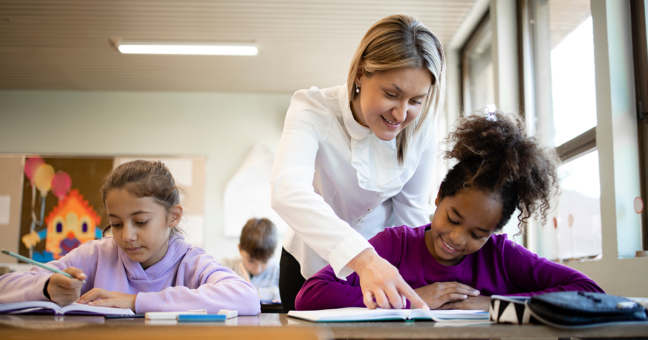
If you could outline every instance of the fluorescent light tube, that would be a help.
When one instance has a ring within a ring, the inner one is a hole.
[[[181,55],[236,55],[249,56],[258,54],[258,50],[254,43],[220,42],[171,42],[149,41],[135,41],[113,40],[113,44],[121,53],[128,54],[158,54]]]

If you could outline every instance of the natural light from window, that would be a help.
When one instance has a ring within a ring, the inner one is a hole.
[[[581,24],[561,41],[551,52],[552,95],[553,101],[553,114],[555,129],[555,145],[558,146],[596,126],[597,125],[596,106],[594,56],[592,21],[591,15]]]

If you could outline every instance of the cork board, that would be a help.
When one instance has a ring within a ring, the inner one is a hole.
[[[99,192],[103,180],[113,167],[113,157],[93,157],[48,156],[43,157],[44,163],[53,167],[54,171],[65,171],[71,179],[70,194],[76,190],[79,199],[87,202],[87,210],[93,210],[99,217],[97,226],[91,225],[90,228],[97,227],[101,228],[108,221],[105,215],[102,201]],[[40,241],[34,246],[32,255],[21,239],[25,235],[30,234],[30,229],[32,222],[32,198],[35,191],[34,210],[35,216],[38,220],[51,218],[54,210],[60,203],[59,199],[50,190],[45,197],[45,209],[42,210],[42,198],[39,190],[33,190],[30,180],[23,173],[23,186],[22,204],[20,223],[19,254],[43,262],[47,262],[54,259],[51,249],[47,249],[49,243],[53,241],[50,235]],[[48,225],[35,225],[34,232],[44,232]],[[82,244],[85,239],[78,238]]]
[[[21,155],[0,155],[0,202],[0,238],[0,248],[14,252],[18,252],[19,240],[19,233],[23,180],[23,169],[24,157]],[[17,260],[8,256],[2,256],[1,263],[16,263]]]

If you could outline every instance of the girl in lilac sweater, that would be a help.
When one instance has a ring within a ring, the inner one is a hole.
[[[508,222],[516,208],[520,211],[519,224],[525,223],[532,215],[539,216],[544,224],[551,200],[560,186],[557,171],[559,161],[554,150],[541,146],[535,138],[527,137],[521,122],[515,121],[500,113],[492,113],[487,115],[474,115],[461,121],[457,129],[448,139],[454,146],[446,154],[446,159],[455,159],[459,162],[446,174],[435,202],[437,208],[430,225],[414,228],[404,226],[386,229],[369,241],[379,255],[396,267],[403,278],[431,308],[452,309],[488,309],[491,295],[516,295],[527,296],[556,291],[578,291],[604,292],[596,283],[578,271],[542,258],[508,240],[506,235],[492,235]],[[310,310],[349,307],[392,308],[387,297],[365,289],[355,273],[343,280],[336,277],[331,267],[327,266],[307,281],[297,296],[296,305],[297,310]]]
[[[112,236],[83,244],[60,259],[47,264],[78,278],[74,280],[34,266],[31,271],[0,276],[0,303],[42,300],[50,300],[62,306],[76,302],[99,306],[129,308],[138,313],[154,311],[180,311],[192,309],[205,309],[210,313],[216,313],[221,309],[237,310],[242,315],[254,315],[260,312],[259,297],[254,287],[227,268],[222,266],[202,249],[186,242],[177,230],[183,210],[179,202],[179,193],[171,174],[163,163],[138,160],[121,165],[108,175],[101,191],[110,224],[104,231],[111,230]]]

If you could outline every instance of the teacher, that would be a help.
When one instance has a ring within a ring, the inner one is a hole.
[[[273,168],[271,187],[273,208],[290,227],[284,240],[280,263],[279,289],[285,310],[293,310],[296,296],[306,280],[329,263],[339,278],[343,279],[354,271],[359,275],[365,303],[369,308],[403,308],[407,298],[413,307],[427,308],[424,302],[402,278],[396,268],[379,256],[367,240],[388,227],[404,225],[417,226],[429,223],[431,179],[436,157],[434,115],[440,109],[445,90],[445,58],[441,43],[429,29],[412,17],[404,15],[392,15],[374,24],[364,36],[353,58],[346,84],[330,88],[297,91],[291,101]]]

